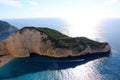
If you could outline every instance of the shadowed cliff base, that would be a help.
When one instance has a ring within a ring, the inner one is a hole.
[[[18,58],[14,59],[2,67],[0,69],[0,79],[8,79],[21,76],[27,74],[39,72],[49,70],[61,70],[71,68],[73,68],[79,65],[81,65],[87,63],[89,61],[94,60],[99,58],[108,57],[109,57],[110,53],[111,52],[108,52],[106,53],[101,54],[103,55],[99,54],[93,54],[76,57],[59,58],[55,58],[44,56],[40,56],[36,54],[31,54],[31,56],[26,58]]]

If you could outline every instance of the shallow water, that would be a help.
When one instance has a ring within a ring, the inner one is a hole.
[[[87,37],[88,37],[95,40],[102,41],[108,41],[112,48],[112,50],[110,54],[102,55],[98,55],[82,57],[74,59],[73,60],[73,61],[68,62],[69,59],[65,60],[59,60],[53,59],[46,57],[35,56],[31,58],[24,59],[15,59],[2,67],[1,69],[0,67],[0,80],[120,80],[120,63],[119,65],[120,59],[120,52],[119,54],[120,48],[119,50],[120,44],[120,35],[119,37],[120,31],[120,24],[116,24],[119,23],[120,19],[113,19],[109,20],[106,20],[105,22],[98,25],[93,29],[96,29],[95,32],[91,33],[90,34],[93,34],[93,37],[89,36],[89,33],[88,33]],[[71,28],[67,26],[67,28],[63,25],[56,28],[58,30],[60,30],[64,32],[66,31],[67,33],[68,29],[67,31],[66,29]],[[82,35],[82,33],[80,33],[80,35],[85,36],[87,35]],[[79,34],[79,31],[77,30],[78,31],[77,33]],[[62,62],[62,61],[66,61],[67,62]],[[54,22],[55,21],[51,22],[54,23]],[[54,26],[53,28],[55,28]],[[62,26],[63,28],[61,28]],[[63,30],[61,29],[65,29]],[[49,20],[48,21],[49,23]],[[82,28],[81,29],[82,31]],[[47,62],[48,61],[50,62]]]

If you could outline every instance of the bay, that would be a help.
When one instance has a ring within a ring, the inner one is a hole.
[[[22,28],[22,26],[36,26],[47,27],[55,29],[60,31],[71,36],[84,36],[94,40],[101,41],[105,41],[109,43],[112,49],[111,53],[110,54],[100,55],[94,55],[90,56],[90,55],[77,58],[71,60],[71,59],[64,59],[60,60],[52,58],[46,57],[42,57],[37,55],[33,55],[33,56],[29,58],[15,59],[11,61],[2,67],[0,69],[0,80],[120,80],[120,63],[119,65],[120,59],[120,41],[120,35],[119,37],[120,31],[120,19],[115,19],[117,18],[111,19],[106,19],[101,22],[94,27],[93,28],[91,27],[86,27],[86,30],[79,26],[78,27],[74,27],[74,30],[71,30],[70,27],[69,23],[67,23],[63,20],[54,18],[50,19],[51,18],[47,19],[48,18],[43,19],[39,18],[41,19],[16,19],[18,20],[12,19],[7,19],[8,22],[20,28]],[[87,28],[89,29],[91,28],[91,31],[89,32],[85,32],[88,31]],[[72,33],[77,33],[77,35],[75,34]]]

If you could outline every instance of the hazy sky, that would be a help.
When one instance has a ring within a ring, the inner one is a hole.
[[[115,17],[120,18],[120,0],[0,0],[0,18],[33,18],[50,17],[61,18],[63,19],[70,24],[69,28],[71,32],[69,32],[73,35],[77,35],[84,33],[85,35],[95,31],[95,26],[99,24],[100,22],[101,21],[106,18],[111,18]],[[79,31],[79,34],[78,33]]]
[[[92,26],[94,25],[101,20],[105,18],[118,17],[120,17],[120,0],[0,0],[0,18],[31,18],[48,17],[54,17],[61,18],[67,21],[75,26],[76,25],[77,27],[80,22],[80,26],[84,26],[86,28],[88,26]]]
[[[120,17],[120,1],[118,0],[0,0],[0,18],[23,18],[40,17],[57,17],[66,18],[85,17],[89,17],[103,18],[110,17]]]

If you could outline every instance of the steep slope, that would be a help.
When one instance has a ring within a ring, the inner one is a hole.
[[[17,30],[17,28],[8,23],[4,21],[0,21],[0,40],[5,38],[9,36],[9,35]]]
[[[30,27],[26,27],[18,31],[14,34],[8,37],[7,39],[0,42],[0,55],[10,54],[14,56],[15,57],[26,57],[30,56],[31,53],[35,53],[41,55],[53,57],[63,57],[74,56],[78,56],[87,54],[100,53],[108,52],[110,51],[110,47],[108,43],[102,43],[95,41],[89,39],[84,37],[80,37],[72,38],[61,33],[55,30],[47,28],[40,28]]]

